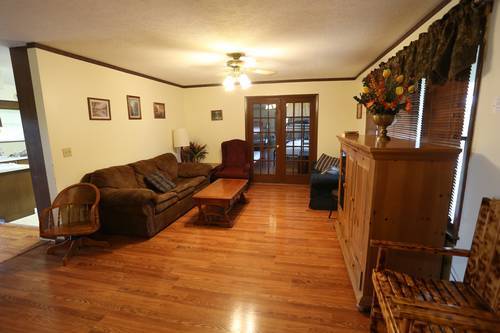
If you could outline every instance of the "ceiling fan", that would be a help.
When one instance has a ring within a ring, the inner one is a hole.
[[[235,52],[231,53],[227,53],[227,57],[232,58],[225,63],[229,72],[223,82],[224,87],[228,91],[234,90],[236,83],[239,83],[242,89],[246,89],[250,87],[252,83],[250,79],[246,73],[253,73],[263,75],[270,75],[276,73],[273,71],[263,69],[255,68],[255,63],[256,63],[254,59],[246,56],[244,52]]]

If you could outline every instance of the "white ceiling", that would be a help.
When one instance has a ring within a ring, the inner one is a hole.
[[[9,47],[29,42],[37,42],[183,85],[214,83],[222,81],[226,52],[243,51],[257,60],[257,67],[277,72],[267,76],[251,74],[252,80],[273,80],[342,77],[353,77],[441,2],[441,0],[279,0],[125,0],[1,0],[0,5],[0,41]]]

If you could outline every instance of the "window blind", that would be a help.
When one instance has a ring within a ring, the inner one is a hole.
[[[410,113],[403,111],[399,112],[396,116],[395,121],[392,125],[388,127],[388,136],[401,139],[411,140],[416,141],[418,123],[419,119],[419,113],[420,95],[416,93],[409,96],[411,103],[412,107]]]

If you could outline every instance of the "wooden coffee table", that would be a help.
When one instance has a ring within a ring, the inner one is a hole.
[[[242,179],[219,179],[214,182],[195,194],[193,198],[199,210],[199,221],[212,222],[212,217],[218,218],[222,218],[225,227],[232,227],[234,223],[229,217],[228,214],[235,202],[239,201],[245,203],[246,201],[244,194],[248,185],[248,180]]]

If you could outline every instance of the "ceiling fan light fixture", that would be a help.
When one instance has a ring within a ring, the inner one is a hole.
[[[233,76],[231,75],[229,75],[224,79],[223,84],[223,85],[226,91],[233,91],[235,88],[235,80]]]
[[[240,74],[239,78],[238,78],[240,85],[242,89],[247,89],[251,87],[252,83],[247,74],[243,73],[244,74]]]

